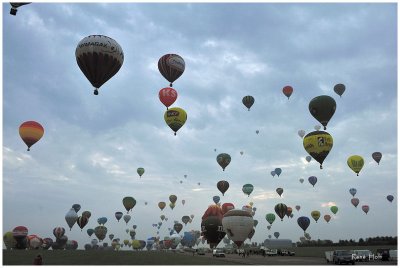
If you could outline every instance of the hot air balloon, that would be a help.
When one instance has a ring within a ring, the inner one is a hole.
[[[290,216],[291,218],[292,212],[293,211],[291,207],[287,207],[287,210],[286,215],[289,219]]]
[[[354,188],[350,188],[349,190],[350,194],[354,197],[354,196],[357,192],[358,191]]]
[[[94,229],[94,233],[99,240],[100,241],[102,241],[105,237],[107,233],[107,228],[104,226],[98,226]]]
[[[83,228],[87,225],[88,221],[87,217],[83,216],[79,216],[77,219],[77,221],[76,221],[78,226],[79,226],[81,230],[81,232]]]
[[[280,234],[279,232],[274,232],[274,236],[277,240],[279,238]]]
[[[317,177],[313,176],[310,176],[308,179],[309,183],[312,184],[313,188],[317,182]]]
[[[259,130],[256,130],[256,134],[259,134]]]
[[[223,238],[226,234],[223,229],[222,223],[222,219],[220,217],[216,216],[209,216],[205,218],[204,218],[201,223],[201,228],[203,237],[206,239],[211,248],[215,248]]]
[[[166,207],[166,203],[164,202],[160,202],[159,201],[158,206],[161,210],[161,211]]]
[[[174,204],[175,204],[177,200],[177,196],[175,195],[170,195],[169,197],[169,201]]]
[[[300,183],[303,183],[305,181],[303,180],[305,179],[301,178],[299,179]]]
[[[26,151],[30,151],[30,147],[40,140],[42,137],[44,133],[44,129],[40,123],[33,121],[27,121],[23,123],[22,123],[19,128],[19,133],[21,138],[28,147]]]
[[[7,250],[10,250],[16,246],[17,242],[13,236],[13,233],[9,231],[10,232],[6,232],[3,237],[3,240]]]
[[[187,119],[187,115],[185,111],[181,108],[175,107],[168,109],[164,114],[164,119],[167,125],[174,131],[174,135],[176,135],[176,133],[185,123]]]
[[[111,241],[114,237],[114,234],[109,234],[109,238]]]
[[[369,210],[369,206],[367,205],[363,205],[362,208],[363,211],[367,214]]]
[[[91,212],[89,211],[84,211],[83,213],[82,211],[82,216],[87,217],[85,218],[90,219],[91,215]]]
[[[343,84],[336,84],[334,87],[334,92],[338,94],[341,98],[342,95],[345,91],[345,85]]]
[[[185,205],[185,200],[180,201],[182,202],[182,205]]]
[[[267,228],[269,231],[271,229],[272,225],[268,225]]]
[[[357,198],[353,198],[352,197],[351,202],[355,207],[357,207],[359,203],[359,199]]]
[[[94,232],[94,229],[87,229],[87,233],[89,236],[90,238],[91,236]]]
[[[254,226],[255,228],[258,224],[258,220],[254,220]]]
[[[80,211],[81,205],[79,204],[75,204],[71,207],[74,208],[75,212],[78,213],[79,209]]]
[[[252,192],[254,188],[252,184],[246,184],[244,185],[243,185],[242,189],[243,193],[247,194],[249,196]]]
[[[273,177],[276,175],[275,171],[272,171],[270,172]]]
[[[98,95],[98,89],[118,72],[122,65],[124,60],[124,54],[120,45],[112,38],[102,35],[91,35],[82,39],[78,44],[75,53],[77,64],[83,73],[95,89],[93,94]]]
[[[302,206],[296,205],[295,207],[297,211],[299,211],[301,207]]]
[[[325,216],[324,214],[324,219],[328,224],[331,219],[331,216],[327,214]]]
[[[229,186],[229,182],[225,181],[226,180],[222,180],[218,182],[217,185],[218,190],[223,194],[224,197],[224,193],[228,190]]]
[[[71,208],[67,214],[65,215],[65,219],[67,223],[70,228],[70,230],[71,230],[73,226],[76,222],[78,218],[78,216],[74,209],[75,208]]]
[[[312,211],[311,214],[312,218],[317,222],[320,217],[320,212],[315,210],[316,211]]]
[[[379,163],[382,157],[382,153],[380,152],[375,152],[372,154],[372,158],[378,163],[379,166]]]
[[[280,168],[275,168],[275,170],[274,170],[276,175],[279,177],[279,176],[282,172],[282,169]]]
[[[182,219],[181,219],[184,224],[187,225],[187,224],[190,220],[190,217],[188,216],[183,216]]]
[[[140,167],[137,169],[137,173],[138,173],[140,177],[140,179],[143,174],[144,174],[145,170],[144,168]]]
[[[288,98],[288,101],[293,92],[293,88],[290,86],[286,86],[285,87],[284,86],[282,90],[283,94]]]
[[[129,221],[130,221],[131,217],[131,216],[127,214],[123,216],[123,218],[126,223],[126,226]]]
[[[326,130],[326,127],[328,123],[334,114],[336,109],[336,104],[335,100],[331,97],[330,96],[322,95],[323,96],[318,96],[312,99],[309,104],[309,110],[312,116],[316,119],[324,126],[324,130]]]
[[[163,221],[165,219],[165,215],[160,215],[160,219]]]
[[[314,131],[312,132],[311,132],[305,136],[303,141],[303,145],[305,149],[311,157],[312,156],[319,164],[320,162],[320,167],[322,170],[322,164],[329,153],[333,146],[333,140],[332,136],[328,133],[323,131]]]
[[[222,223],[224,230],[228,236],[228,238],[232,240],[239,248],[244,241],[248,238],[249,234],[253,231],[254,221],[250,213],[243,210],[233,209],[224,214],[222,219]]]
[[[185,63],[184,59],[180,56],[176,54],[166,54],[160,58],[158,62],[158,67],[159,71],[166,80],[170,82],[170,87],[174,86],[173,85],[173,82],[179,78],[183,73],[185,69]]]
[[[62,227],[57,227],[53,229],[53,235],[58,239],[64,235],[65,233],[65,229]]]
[[[179,234],[183,227],[184,226],[180,223],[175,223],[173,228],[174,228],[175,231]]]
[[[176,101],[178,94],[176,90],[170,87],[165,87],[167,88],[162,88],[159,92],[159,98],[161,102],[165,105],[168,110],[169,105],[170,106]]]
[[[27,238],[27,243],[29,247],[29,249],[39,249],[40,247],[43,243],[43,239],[39,237],[36,235],[28,235]]]
[[[243,151],[240,151],[240,154],[243,155]]]
[[[388,201],[391,202],[394,200],[394,196],[392,195],[388,195],[387,198]]]
[[[254,97],[250,96],[245,96],[244,98],[243,96],[242,102],[248,109],[249,112],[250,110],[250,109],[254,103],[255,101]]]
[[[271,239],[273,237],[270,235],[268,235],[268,238]]]
[[[16,241],[17,242],[15,246],[16,249],[25,249],[27,246],[27,241],[28,229],[24,226],[18,226],[14,228],[12,232],[13,237]]]
[[[128,214],[129,212],[129,211],[133,209],[133,208],[136,204],[136,200],[132,197],[124,197],[122,201],[122,202],[124,206],[127,211]]]
[[[287,206],[285,204],[281,203],[280,203],[275,206],[275,211],[277,215],[281,218],[281,220],[282,222],[284,217],[286,214],[287,210]]]
[[[332,212],[332,213],[336,215],[337,211],[338,211],[338,207],[336,206],[331,206],[330,209]]]
[[[348,166],[359,176],[359,172],[360,172],[364,164],[364,160],[361,156],[355,155],[353,155],[349,157],[347,161]]]
[[[218,155],[216,159],[218,164],[223,168],[223,172],[227,166],[228,166],[231,161],[231,159],[230,155],[225,153],[222,153]]]
[[[230,210],[235,208],[233,204],[231,203],[224,203],[223,205],[222,203],[221,210],[223,215]]]
[[[123,215],[123,213],[122,212],[116,212],[115,215],[116,218],[119,223],[120,218],[121,219]]]
[[[276,219],[275,214],[271,213],[266,214],[266,217],[265,217],[268,223],[272,225],[275,220]]]
[[[303,130],[299,130],[298,133],[298,135],[302,138],[303,138],[306,132]]]
[[[279,194],[280,198],[283,192],[283,188],[278,188],[277,187],[276,192]]]
[[[17,14],[18,8],[19,7],[25,5],[30,4],[30,2],[21,2],[17,3],[13,2],[10,2],[11,7],[10,12],[10,14],[15,16]]]
[[[218,196],[213,196],[213,200],[215,204],[218,204],[219,200],[220,202],[220,197]]]
[[[313,159],[312,158],[311,156],[306,156],[306,161],[309,162]]]
[[[100,225],[104,225],[107,221],[108,219],[105,217],[101,217],[97,219],[98,224]]]
[[[174,209],[175,205],[175,203],[170,203],[169,206],[171,209],[172,211]]]
[[[53,242],[54,241],[50,238],[44,238],[43,240],[43,244],[41,245],[41,249],[46,250],[47,250],[52,246]]]
[[[307,229],[310,224],[310,220],[309,218],[305,216],[302,216],[297,219],[297,221],[298,225],[303,229],[304,233],[305,233]]]

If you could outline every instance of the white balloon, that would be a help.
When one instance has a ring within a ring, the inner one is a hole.
[[[248,238],[248,236],[253,229],[254,225],[254,221],[252,216],[248,211],[236,209],[232,209],[225,213],[222,220],[222,223],[224,230],[227,234],[229,239],[235,242],[235,243],[239,248],[244,241]]]
[[[305,131],[304,130],[300,130],[299,129],[298,134],[302,139],[304,137],[305,133]]]
[[[70,230],[71,230],[73,226],[76,222],[78,218],[78,214],[76,213],[74,208],[71,208],[65,216],[65,219],[67,223],[70,228]]]

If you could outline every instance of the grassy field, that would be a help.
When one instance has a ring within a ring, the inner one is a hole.
[[[390,246],[352,246],[330,247],[301,247],[293,248],[290,250],[295,251],[296,255],[296,256],[305,257],[318,257],[325,258],[325,251],[342,250],[358,250],[367,249],[371,251],[371,252],[375,254],[377,249],[386,248],[393,249],[397,249],[397,246],[393,245],[388,245]]]

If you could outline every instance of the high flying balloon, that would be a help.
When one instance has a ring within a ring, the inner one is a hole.
[[[176,90],[170,87],[165,87],[167,88],[162,88],[159,92],[159,98],[161,102],[165,105],[168,110],[169,105],[170,106],[176,101],[178,94]]]
[[[229,182],[225,181],[226,180],[222,180],[218,182],[217,185],[218,190],[223,194],[224,197],[224,193],[229,189]]]
[[[184,59],[180,56],[176,54],[165,54],[159,59],[158,63],[158,67],[159,71],[166,80],[170,82],[170,87],[174,86],[173,85],[173,82],[179,78],[183,73],[185,69],[185,63]]]
[[[341,98],[342,94],[345,92],[345,88],[346,89],[344,84],[336,84],[334,87],[334,92],[338,94]]]
[[[283,87],[282,91],[285,96],[289,99],[293,92],[293,88],[290,86],[287,86]]]
[[[248,109],[249,112],[251,107],[254,104],[255,100],[253,96],[245,96],[244,98],[243,96],[242,102]]]
[[[176,135],[176,133],[185,123],[187,119],[187,115],[185,111],[181,108],[175,107],[168,109],[164,114],[164,119],[167,125],[174,131],[174,135]]]
[[[328,133],[323,131],[314,131],[309,133],[304,137],[303,141],[303,145],[308,154],[314,158],[319,164],[320,162],[320,167],[322,170],[322,165],[325,159],[331,150],[333,146],[333,140],[332,136]]]
[[[360,172],[364,164],[364,160],[361,156],[357,155],[353,155],[348,158],[347,163],[351,170],[352,169],[359,177],[359,172]]]
[[[30,151],[30,147],[40,140],[42,137],[44,133],[44,129],[40,123],[33,121],[27,121],[23,123],[22,123],[19,128],[19,133],[21,138],[28,147],[26,151]]]
[[[323,96],[318,96],[312,99],[309,104],[309,110],[312,116],[316,119],[324,126],[324,130],[326,130],[326,127],[328,123],[334,114],[336,110],[336,104],[335,100],[331,97],[330,96],[322,95]]]
[[[372,157],[378,164],[379,166],[379,163],[382,157],[382,153],[380,152],[374,152],[373,154],[372,152]]]
[[[231,161],[231,157],[230,155],[225,153],[222,153],[218,155],[216,159],[218,164],[222,167],[223,171],[224,171],[227,166],[228,166]]]

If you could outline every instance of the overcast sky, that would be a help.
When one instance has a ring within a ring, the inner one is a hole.
[[[97,217],[107,217],[107,237],[111,233],[122,240],[130,238],[125,229],[137,225],[136,238],[145,240],[157,235],[152,223],[158,223],[163,213],[168,219],[158,232],[162,240],[176,220],[181,221],[182,216],[194,214],[193,222],[184,227],[183,231],[200,230],[201,217],[215,195],[220,195],[221,203],[232,202],[238,209],[252,201],[257,209],[254,217],[259,223],[252,241],[259,242],[279,231],[281,237],[298,242],[304,231],[297,224],[297,217],[308,216],[315,209],[322,213],[318,223],[312,220],[307,231],[313,239],[355,239],[378,236],[397,236],[397,3],[377,4],[350,4],[194,3],[190,4],[134,3],[113,4],[99,3],[35,3],[20,7],[16,16],[9,15],[10,3],[3,4],[3,234],[19,225],[27,226],[30,234],[55,239],[51,231],[58,226],[65,227],[69,239],[77,240],[80,248],[94,238],[87,235],[86,230],[97,226]],[[119,72],[101,87],[99,96],[93,96],[93,88],[76,63],[75,50],[79,41],[92,34],[106,35],[116,40],[123,49],[125,59]],[[307,153],[297,132],[302,129],[310,133],[318,123],[308,111],[309,100],[320,95],[328,95],[336,99],[337,107],[327,129],[334,139],[334,145],[321,170],[314,158],[309,164],[305,159]],[[187,122],[175,136],[164,120],[165,107],[158,98],[158,90],[169,85],[157,68],[158,59],[166,53],[176,53],[184,58],[186,65],[185,73],[173,84],[179,97],[172,106],[184,108],[188,115]],[[33,119],[43,125],[46,134],[28,152],[18,133],[19,124]],[[86,209],[93,214],[82,232],[76,223],[70,232],[64,217],[74,203],[81,204],[80,216]],[[277,219],[268,232],[265,214],[274,212],[274,206],[281,202],[293,208],[293,218]],[[138,200],[129,223],[117,222],[113,214],[118,211],[126,212],[121,202],[124,196],[131,196]],[[366,162],[358,177],[347,165],[347,157],[360,154]],[[225,171],[215,162],[218,153],[230,153],[232,161]],[[215,184],[220,180],[228,180],[231,186],[223,197]],[[252,95],[256,100],[250,111],[242,104],[242,97]],[[350,188],[356,188],[360,203],[357,209],[351,203]],[[334,84],[344,83],[347,89],[341,98],[333,90]],[[289,100],[282,94],[282,87],[291,85],[295,90]],[[247,183],[254,184],[254,191],[249,197],[242,192],[242,186]],[[170,194],[177,194],[177,206],[172,210],[168,207]],[[381,151],[383,156],[379,166],[372,158],[371,153]],[[334,215],[330,212],[329,204],[336,204],[340,210]],[[279,178],[269,173],[277,167],[283,171]],[[314,188],[308,181],[309,176],[316,176],[318,181]],[[370,205],[370,211],[367,215],[361,210],[361,205]],[[168,206],[161,212],[157,205],[162,200]],[[138,167],[146,168],[141,179],[136,172]],[[323,220],[324,214],[333,216],[329,224]],[[281,197],[274,191],[278,187],[285,189]],[[391,204],[385,197],[390,194],[395,198]],[[300,212],[294,209],[297,204],[301,206]]]

